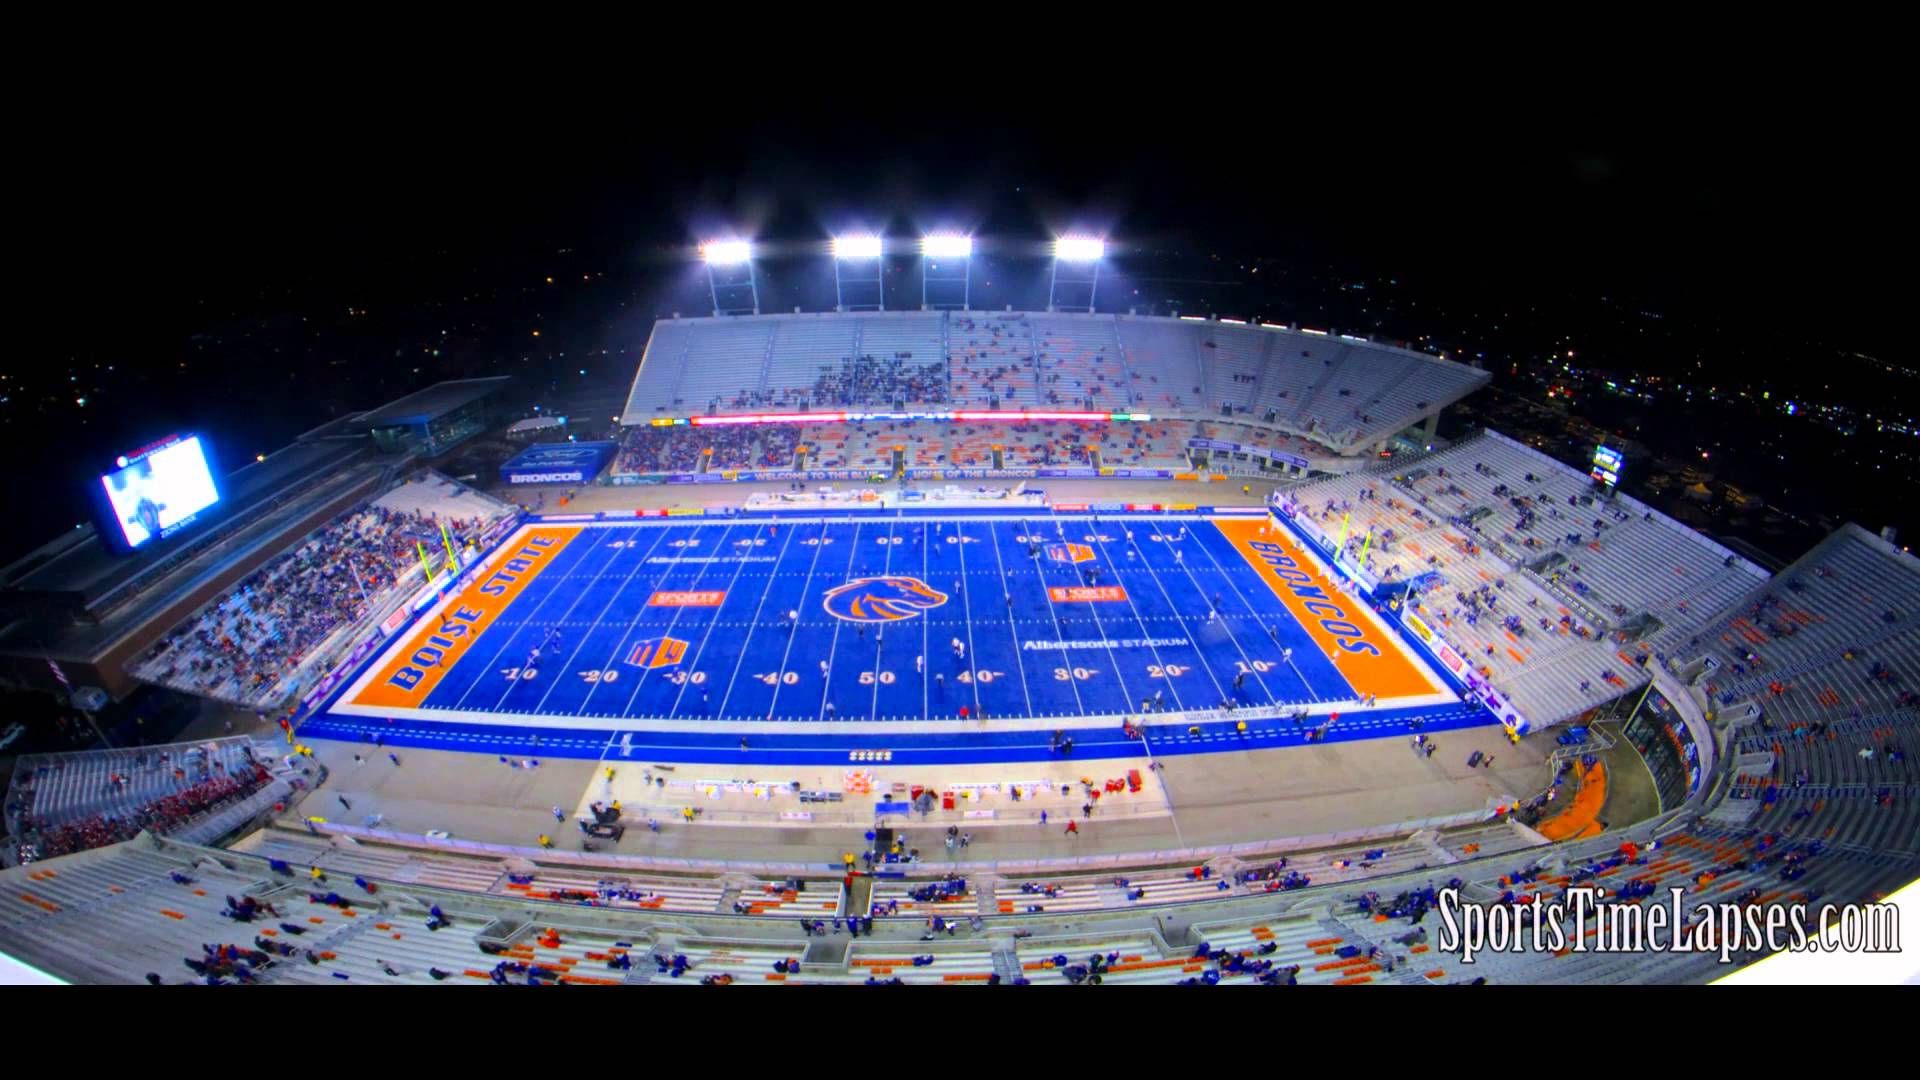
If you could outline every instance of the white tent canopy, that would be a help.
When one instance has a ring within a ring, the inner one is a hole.
[[[515,423],[508,428],[507,432],[508,436],[520,436],[564,426],[565,422],[563,418],[547,416],[524,419]]]

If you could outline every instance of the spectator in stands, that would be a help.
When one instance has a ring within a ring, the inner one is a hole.
[[[272,780],[264,767],[254,762],[249,769],[218,773],[206,769],[206,778],[188,784],[181,789],[120,815],[93,815],[82,819],[43,827],[24,811],[14,818],[18,854],[23,862],[44,859],[122,842],[148,830],[164,835],[209,812],[233,804],[257,792]]]

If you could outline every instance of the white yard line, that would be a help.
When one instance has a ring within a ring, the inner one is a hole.
[[[718,715],[724,717],[728,702],[753,636],[757,629],[760,615],[772,585],[778,576],[779,568],[794,537],[799,530],[795,528],[789,528],[786,539],[769,572],[767,582],[758,601],[748,635],[737,656],[735,666],[726,685]],[[797,632],[797,628],[789,631],[789,648],[792,633]]]
[[[648,560],[667,534],[667,530],[660,530],[653,544],[629,572],[625,579],[603,607],[600,615],[595,620],[596,628],[599,621],[620,597],[633,580],[646,565]],[[590,637],[593,628],[589,628],[581,637],[573,652],[568,658],[567,665],[570,669]],[[554,683],[542,697],[534,712],[539,713],[543,712],[547,698],[559,684],[557,678]],[[575,714],[579,715],[585,711],[585,706],[599,686],[597,681],[589,690]],[[601,666],[601,670],[615,669],[615,664],[620,654],[620,647],[616,647],[613,656]],[[623,635],[621,645],[626,641]]]

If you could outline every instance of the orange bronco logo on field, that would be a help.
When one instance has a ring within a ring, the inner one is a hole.
[[[880,622],[904,620],[945,604],[949,598],[917,578],[902,576],[882,576],[856,579],[828,591],[823,598],[823,606],[831,614],[844,620],[862,622]]]

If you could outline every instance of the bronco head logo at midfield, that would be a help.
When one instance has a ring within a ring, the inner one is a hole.
[[[919,579],[905,576],[882,576],[856,579],[826,592],[822,605],[831,614],[844,620],[864,622],[882,622],[903,620],[945,604],[949,596],[932,588]]]

